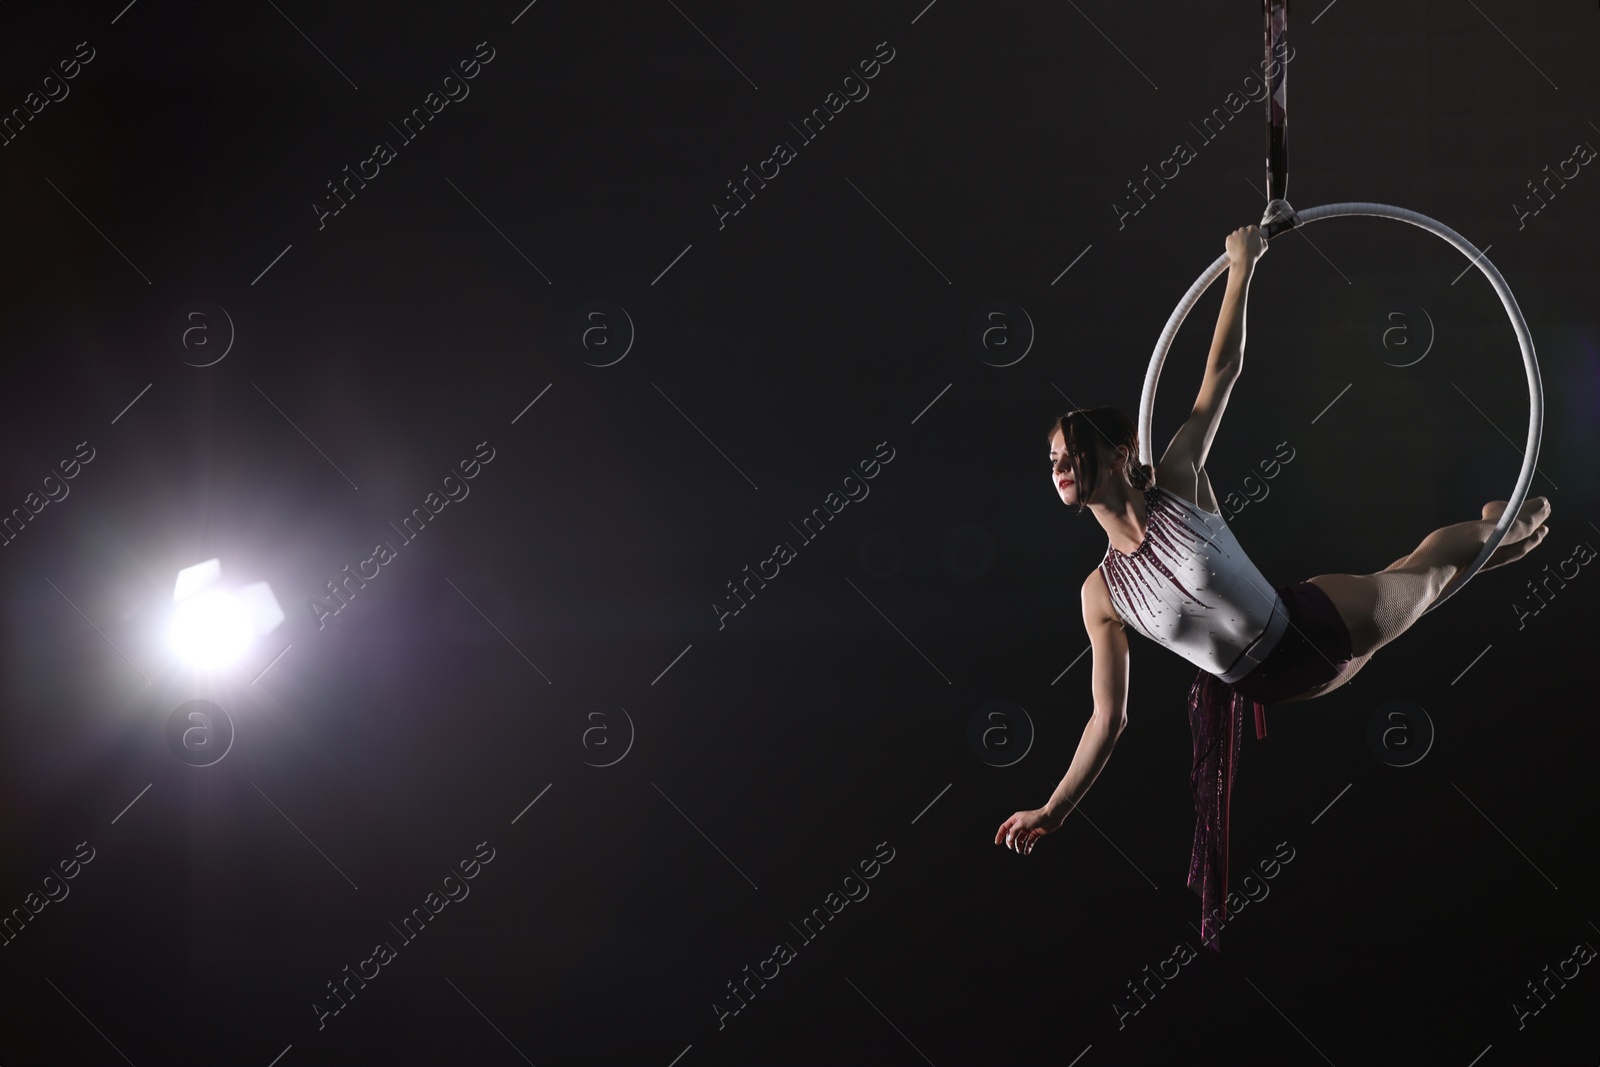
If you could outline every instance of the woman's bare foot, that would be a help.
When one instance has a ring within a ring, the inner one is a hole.
[[[1485,571],[1507,564],[1521,558],[1530,552],[1542,542],[1548,533],[1548,526],[1540,525],[1532,535],[1514,543],[1508,544],[1503,541],[1488,558],[1480,570]]]
[[[1546,497],[1538,496],[1526,498],[1517,518],[1507,530],[1502,542],[1502,547],[1510,546],[1531,536],[1544,525],[1551,512],[1551,505]],[[1498,522],[1503,514],[1508,502],[1503,500],[1487,503],[1482,510],[1482,519]]]

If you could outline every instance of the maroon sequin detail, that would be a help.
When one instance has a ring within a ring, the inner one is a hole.
[[[1179,581],[1162,558],[1163,553],[1174,563],[1195,554],[1201,545],[1218,549],[1207,533],[1191,526],[1184,511],[1151,487],[1145,494],[1147,506],[1147,525],[1145,539],[1133,554],[1124,554],[1109,545],[1101,569],[1109,587],[1121,594],[1124,604],[1134,606],[1133,594],[1137,594],[1139,611],[1123,612],[1146,637],[1151,636],[1145,624],[1152,612],[1144,591],[1159,600],[1160,575],[1185,598],[1202,607],[1213,607],[1199,599]]]

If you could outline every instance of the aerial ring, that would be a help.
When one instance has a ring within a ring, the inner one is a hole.
[[[1529,328],[1505,280],[1484,254],[1458,233],[1430,217],[1403,208],[1367,202],[1347,202],[1320,206],[1297,212],[1297,225],[1338,216],[1374,216],[1402,221],[1433,233],[1461,251],[1486,277],[1507,312],[1521,352],[1529,390],[1530,414],[1523,464],[1507,506],[1474,561],[1442,591],[1426,611],[1434,610],[1457,591],[1476,573],[1501,542],[1525,500],[1537,462],[1544,412],[1542,383]],[[1182,321],[1209,286],[1229,268],[1229,256],[1225,252],[1196,280],[1173,311],[1153,351],[1141,397],[1139,418],[1140,460],[1148,465],[1154,463],[1151,447],[1154,399],[1162,366]]]

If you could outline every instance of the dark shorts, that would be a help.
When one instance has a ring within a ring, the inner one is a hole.
[[[1318,587],[1309,581],[1280,586],[1276,590],[1287,608],[1289,623],[1276,646],[1251,672],[1233,684],[1233,689],[1252,701],[1264,705],[1279,702],[1336,679],[1346,670],[1352,658],[1350,634],[1331,599]]]

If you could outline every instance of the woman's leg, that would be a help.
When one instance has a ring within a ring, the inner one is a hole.
[[[1514,541],[1514,530],[1507,530],[1506,535],[1480,567],[1480,571],[1491,571],[1498,566],[1505,566],[1533,551],[1550,531],[1549,526],[1540,524],[1538,530],[1518,541]],[[1483,517],[1497,523],[1506,510],[1507,501],[1491,501],[1483,507]],[[1387,572],[1404,565],[1406,560],[1410,560],[1410,555],[1404,555],[1385,568]],[[1529,505],[1524,502],[1523,511]]]
[[[1529,537],[1513,541],[1513,530],[1508,530],[1507,536],[1486,561],[1480,571],[1487,571],[1514,561],[1525,555],[1540,543],[1548,533],[1547,526],[1540,524]],[[1482,518],[1497,522],[1507,505],[1508,501],[1493,501],[1482,508]],[[1384,569],[1390,571],[1403,565],[1411,558],[1409,554]]]
[[[1483,508],[1487,517],[1493,508],[1495,517],[1460,523],[1433,531],[1408,555],[1381,572],[1367,575],[1323,575],[1309,579],[1331,599],[1350,633],[1352,653],[1358,659],[1369,655],[1412,626],[1486,543],[1505,504],[1498,501]],[[1528,499],[1490,560],[1507,551],[1496,567],[1527,552],[1545,536],[1539,532],[1551,510],[1547,498],[1537,497]]]

